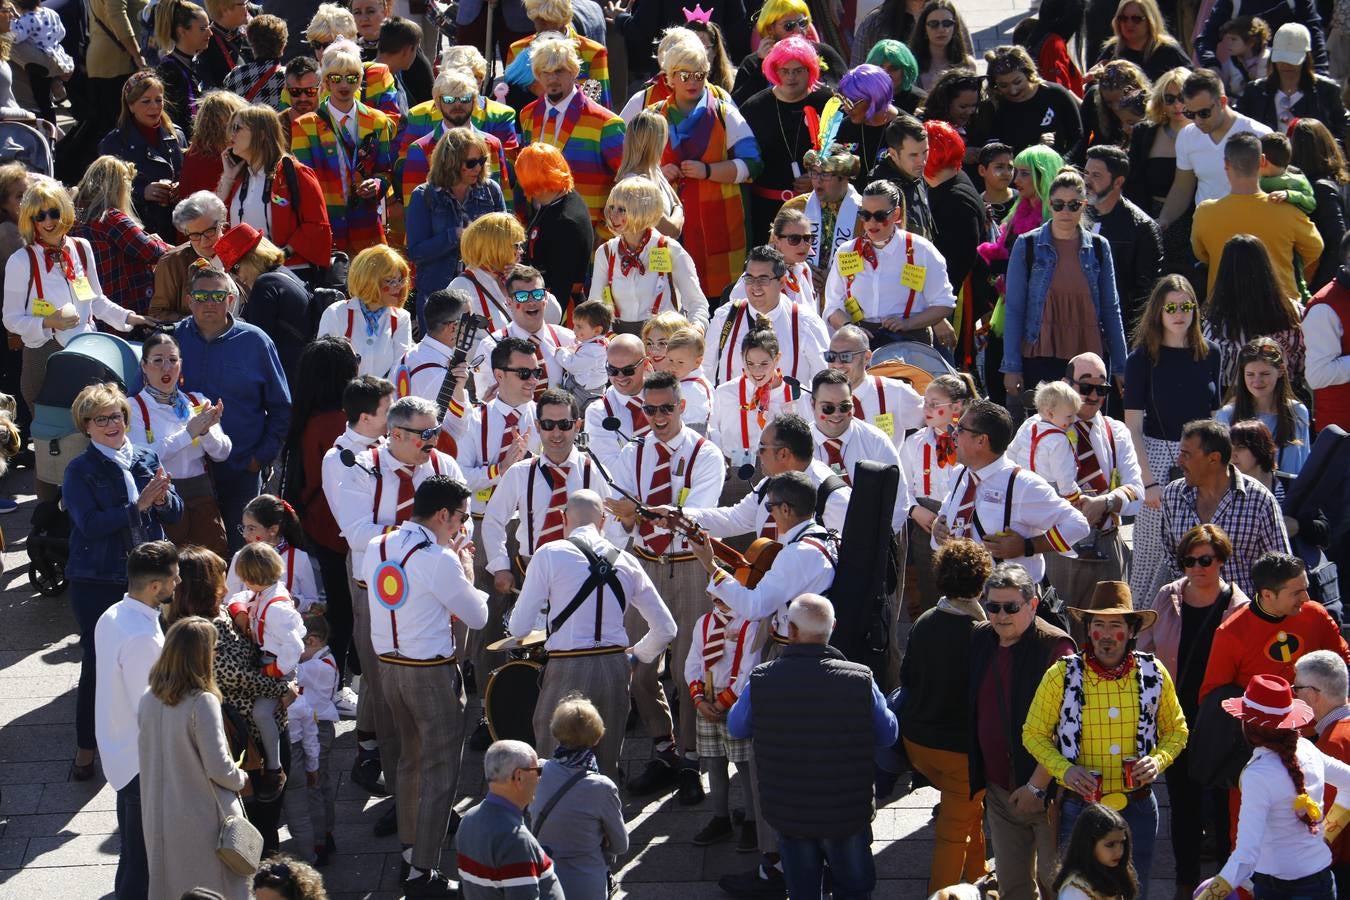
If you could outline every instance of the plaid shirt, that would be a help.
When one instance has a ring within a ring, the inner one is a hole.
[[[1230,487],[1219,503],[1210,522],[1222,528],[1233,543],[1233,555],[1223,567],[1222,575],[1250,597],[1256,596],[1251,579],[1251,568],[1262,555],[1270,551],[1291,552],[1282,512],[1274,496],[1259,483],[1229,465]],[[1163,492],[1161,533],[1162,546],[1168,550],[1166,565],[1170,574],[1163,581],[1171,581],[1184,574],[1178,568],[1172,551],[1186,532],[1201,523],[1195,508],[1197,489],[1181,478],[1166,486]]]
[[[148,231],[120,210],[111,209],[93,223],[76,223],[71,232],[72,236],[86,238],[93,248],[97,273],[105,296],[113,302],[135,313],[143,315],[147,312],[154,287],[154,269],[160,258],[173,248],[156,235]]]
[[[285,64],[280,60],[266,60],[240,63],[225,76],[223,88],[244,97],[265,74],[275,66],[275,71],[250,102],[265,105],[277,111],[283,110],[282,94],[285,84]]]

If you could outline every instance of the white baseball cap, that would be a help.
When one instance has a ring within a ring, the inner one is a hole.
[[[1272,63],[1280,63],[1302,65],[1311,47],[1310,33],[1304,25],[1290,22],[1280,26],[1273,38],[1270,59]]]

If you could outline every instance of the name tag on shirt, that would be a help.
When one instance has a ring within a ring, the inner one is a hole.
[[[998,503],[1003,501],[1002,490],[992,489],[984,489],[980,495],[981,500],[989,502]]]
[[[88,302],[93,300],[95,296],[88,278],[83,274],[70,281],[75,296],[78,301],[84,302]]]
[[[863,271],[863,260],[860,254],[855,251],[845,251],[838,254],[836,258],[839,271],[841,275],[848,276],[855,276]]]
[[[907,263],[903,267],[900,280],[902,286],[915,291],[919,291],[923,290],[926,279],[926,267]]]
[[[475,501],[482,503],[487,503],[491,498],[494,491],[494,487],[488,487],[475,492],[474,497]]]
[[[889,413],[882,413],[874,417],[872,421],[875,426],[889,437],[894,437],[894,421],[893,414]]]
[[[660,274],[668,274],[673,272],[673,261],[670,249],[666,247],[655,247],[650,251],[648,259],[649,265],[652,272]]]

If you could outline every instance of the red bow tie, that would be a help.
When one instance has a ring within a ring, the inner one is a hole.
[[[869,263],[872,269],[876,269],[878,265],[878,259],[875,245],[871,241],[864,239],[862,242],[861,256]]]
[[[63,245],[60,249],[44,248],[47,271],[49,272],[55,267],[60,267],[69,280],[73,277],[73,264]]]

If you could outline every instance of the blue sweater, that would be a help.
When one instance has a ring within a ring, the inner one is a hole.
[[[278,456],[289,425],[291,401],[286,379],[275,344],[261,329],[235,318],[224,333],[208,343],[190,315],[175,325],[174,334],[181,346],[184,389],[220,399],[225,403],[221,426],[233,443],[231,455],[222,465],[239,470],[246,469],[252,459],[265,466]]]
[[[489,792],[483,801],[465,815],[455,836],[461,895],[466,900],[485,900],[499,898],[503,900],[563,900],[564,896],[550,858],[524,824],[522,810],[499,795]]]
[[[157,540],[165,537],[161,523],[175,523],[182,517],[183,503],[171,485],[165,503],[142,513],[128,497],[125,480],[119,467],[91,444],[83,454],[71,460],[64,474],[62,499],[71,519],[70,550],[65,572],[68,579],[123,584],[127,582],[126,558],[137,540]],[[159,457],[149,448],[138,448],[130,471],[138,490],[143,490],[160,466]]]

